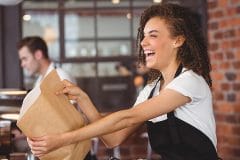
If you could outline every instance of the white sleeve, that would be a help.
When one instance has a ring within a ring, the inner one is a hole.
[[[56,70],[61,80],[64,80],[65,79],[70,81],[71,82],[76,84],[76,82],[75,78],[74,78],[67,73],[63,70],[61,68],[57,68]]]
[[[138,105],[138,104],[143,102],[147,100],[150,94],[150,93],[154,86],[156,82],[154,80],[154,83],[147,84],[140,92],[138,96],[136,101],[135,102],[134,106]]]
[[[138,104],[143,102],[145,99],[145,90],[147,89],[143,88],[145,89],[141,90],[134,104],[134,106],[138,105]]]
[[[206,95],[206,83],[204,79],[203,78],[192,71],[187,71],[185,72],[184,72],[167,85],[166,88],[174,90],[182,94],[183,95],[188,97],[191,98],[192,102],[196,102],[205,97]]]

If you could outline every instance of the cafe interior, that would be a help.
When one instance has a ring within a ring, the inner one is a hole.
[[[136,68],[137,55],[136,40],[140,16],[144,9],[153,4],[162,3],[174,3],[189,7],[194,10],[206,36],[207,36],[207,2],[204,0],[99,0],[0,0],[0,90],[0,160],[33,160],[38,158],[33,156],[26,142],[26,138],[19,130],[16,125],[23,99],[26,95],[33,87],[36,77],[29,75],[26,71],[21,68],[16,46],[18,41],[24,37],[36,35],[42,37],[47,43],[50,57],[57,65],[70,74],[77,80],[77,84],[89,94],[97,108],[101,113],[106,114],[123,109],[125,109],[133,105],[139,90],[134,83],[135,76],[138,71]],[[130,138],[124,145],[111,149],[105,148],[101,141],[96,138],[92,139],[91,154],[97,159],[106,159],[111,156],[121,159],[159,159],[159,157],[152,152],[147,139],[146,129],[143,127],[139,132],[141,136]],[[131,149],[132,145],[136,149]]]

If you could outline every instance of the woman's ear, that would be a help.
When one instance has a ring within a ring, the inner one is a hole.
[[[182,46],[183,45],[185,41],[185,37],[183,36],[177,36],[175,41],[173,45],[175,47],[173,48],[178,48]]]

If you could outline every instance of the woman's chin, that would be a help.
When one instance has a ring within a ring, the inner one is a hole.
[[[151,69],[155,69],[157,67],[154,67],[154,64],[149,62],[147,62],[146,65],[146,67]]]

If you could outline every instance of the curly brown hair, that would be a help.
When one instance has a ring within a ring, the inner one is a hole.
[[[179,47],[177,55],[177,59],[185,68],[193,70],[196,73],[204,78],[210,87],[212,85],[212,81],[210,75],[211,67],[207,49],[207,46],[205,38],[198,21],[196,17],[196,13],[192,12],[190,9],[174,4],[160,4],[158,5],[153,5],[146,9],[142,14],[140,22],[140,26],[138,30],[137,43],[138,50],[139,54],[139,63],[146,64],[145,58],[145,54],[144,56],[143,50],[140,44],[144,37],[143,31],[146,24],[151,18],[155,17],[159,17],[165,21],[172,37],[181,36],[185,37],[185,41],[183,45]],[[161,76],[161,72],[151,69],[149,76],[149,82]]]

